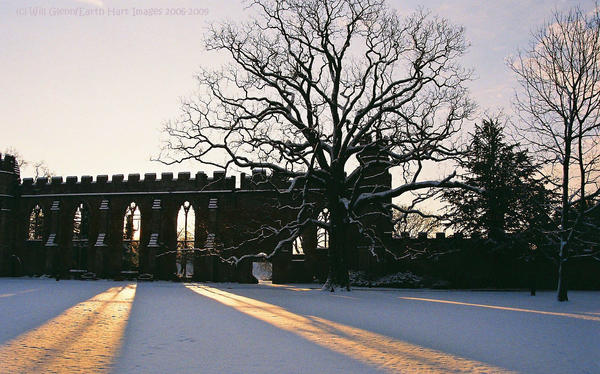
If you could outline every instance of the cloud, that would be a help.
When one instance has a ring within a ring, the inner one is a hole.
[[[103,8],[105,6],[102,0],[74,0],[81,3],[83,3],[88,4]]]

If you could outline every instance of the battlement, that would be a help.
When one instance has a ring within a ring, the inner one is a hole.
[[[4,155],[0,154],[0,171],[16,174],[18,176],[20,173],[19,167],[16,160],[14,156],[7,154]]]
[[[236,187],[236,176],[226,176],[225,171],[215,171],[211,178],[203,172],[198,172],[194,175],[188,172],[180,172],[175,176],[170,172],[161,173],[158,177],[156,173],[147,173],[142,176],[138,174],[116,174],[111,176],[105,175],[90,176],[86,175],[80,177],[74,176],[55,176],[50,178],[42,177],[35,180],[31,178],[24,178],[20,186],[22,194],[96,193],[145,192],[209,191],[264,190],[272,189],[275,187],[284,188],[289,185],[289,181],[284,177],[278,174],[268,175],[265,170],[253,170],[251,176],[244,173],[240,174],[240,187]]]

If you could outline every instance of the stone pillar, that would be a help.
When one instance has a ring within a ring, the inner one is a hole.
[[[50,210],[50,228],[48,238],[45,244],[46,250],[46,262],[45,271],[47,274],[60,275],[64,272],[64,266],[57,235],[58,235],[60,227],[60,201],[56,200],[52,203]]]
[[[101,201],[99,208],[98,231],[98,235],[94,245],[95,249],[94,267],[90,270],[104,277],[109,269],[105,269],[105,260],[109,258],[108,248],[107,241],[108,243],[109,223],[109,201],[105,199]]]
[[[209,223],[208,232],[211,233],[215,233],[218,231],[217,228],[217,217],[218,203],[218,199],[216,198],[213,198],[209,199],[208,209],[209,213],[208,218],[209,216]]]
[[[142,272],[152,274],[156,277],[157,275],[157,265],[156,267],[157,260],[156,256],[162,252],[164,248],[161,249],[160,243],[161,239],[160,235],[162,212],[161,199],[155,199],[152,205],[150,235],[149,241],[147,247],[147,259],[141,268]]]
[[[103,243],[107,244],[107,248],[103,251],[104,255],[103,262],[103,272],[108,277],[117,277],[122,269],[123,245],[123,223],[125,211],[124,207],[128,205],[119,205],[119,201],[114,199],[110,199],[107,214],[109,214],[109,218],[107,220],[107,234]],[[113,183],[121,183],[122,179],[122,175],[113,175]]]
[[[6,154],[3,158],[0,153],[0,275],[18,275],[13,273],[17,272],[18,262],[14,257],[14,253],[16,249],[16,232],[15,228],[16,220],[16,204],[20,174],[20,170],[14,157]]]
[[[272,258],[272,282],[278,284],[293,281],[291,278],[291,272],[292,254],[291,245],[281,248],[278,254]]]

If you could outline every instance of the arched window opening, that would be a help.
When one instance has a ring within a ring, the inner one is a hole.
[[[195,246],[195,213],[191,203],[187,201],[182,204],[179,210],[177,220],[177,262],[178,274],[183,277],[190,277],[193,273],[193,249]]]
[[[327,229],[319,226],[317,229],[317,248],[329,248],[329,233]],[[329,222],[329,213],[327,209],[323,209],[318,217],[318,221],[328,224]]]
[[[125,213],[123,227],[123,247],[124,247],[122,259],[122,267],[124,271],[137,270],[139,266],[139,251],[141,227],[141,214],[139,208],[136,203],[132,202],[127,206]]]
[[[89,211],[84,203],[80,203],[77,208],[74,215],[73,224],[73,241],[87,241],[89,234]]]
[[[180,208],[178,213],[177,224],[177,242],[178,249],[183,249],[194,248],[195,230],[195,213],[193,208],[190,203],[186,201]]]
[[[302,237],[300,236],[299,236],[294,240],[292,248],[292,254],[295,255],[300,255],[304,254]]]
[[[73,268],[82,270],[87,269],[87,252],[89,232],[89,210],[84,203],[80,203],[77,207],[73,217],[73,233],[72,237],[73,245],[73,249],[72,253],[73,259]]]
[[[44,219],[44,215],[43,210],[37,203],[32,210],[29,217],[28,240],[43,240]]]

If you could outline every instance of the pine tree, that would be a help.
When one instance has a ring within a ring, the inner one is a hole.
[[[526,235],[531,238],[547,220],[548,195],[542,182],[536,178],[539,169],[532,161],[526,150],[519,150],[519,143],[510,144],[505,140],[504,129],[499,120],[489,118],[484,120],[481,125],[477,125],[469,147],[459,164],[467,172],[463,177],[465,183],[482,189],[486,192],[482,194],[466,190],[449,190],[443,196],[449,203],[448,214],[450,225],[455,231],[470,235],[480,235],[501,243],[508,234]]]

